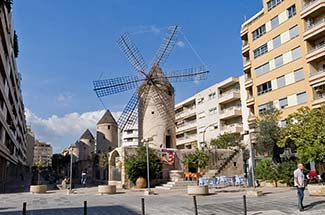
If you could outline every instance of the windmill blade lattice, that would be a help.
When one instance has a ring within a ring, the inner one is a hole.
[[[133,65],[135,69],[141,73],[146,76],[145,69],[146,71],[147,66],[142,56],[137,48],[133,42],[132,42],[127,33],[124,33],[120,38],[118,41],[118,45],[123,53],[124,53],[130,63]]]
[[[204,80],[206,79],[209,72],[209,71],[206,66],[201,66],[197,67],[194,67],[186,69],[173,71],[166,73],[166,79],[167,77],[170,82],[178,82],[195,81]]]
[[[103,97],[108,95],[115,94],[133,89],[137,88],[139,83],[139,82],[143,82],[145,79],[138,76],[124,76],[126,77],[122,77],[110,79],[101,80],[93,81],[94,89],[96,93],[97,97]]]
[[[154,59],[153,64],[155,66],[160,65],[158,66],[162,66],[169,55],[177,40],[177,37],[179,33],[180,29],[180,27],[178,26],[172,26],[168,28],[168,31],[158,50]]]

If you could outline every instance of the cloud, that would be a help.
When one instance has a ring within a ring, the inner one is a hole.
[[[56,101],[60,104],[65,105],[63,106],[68,106],[70,103],[73,97],[71,93],[67,92],[63,92],[65,93],[61,93],[58,97],[57,95]]]
[[[78,113],[74,112],[61,116],[53,115],[47,118],[43,118],[32,112],[30,109],[26,108],[25,112],[27,124],[31,126],[37,137],[39,139],[46,142],[51,144],[55,153],[61,152],[63,148],[68,146],[76,141],[82,134],[86,129],[90,129],[95,136],[96,134],[96,124],[106,111],[104,110],[99,110],[90,112]],[[120,112],[113,113],[114,118],[117,119]]]
[[[141,25],[137,26],[128,30],[129,32],[130,30],[130,34],[135,35],[135,34],[150,33],[159,34],[161,30],[155,25]]]
[[[185,43],[182,41],[180,40],[176,42],[176,44],[177,46],[183,48],[181,47],[185,47]]]

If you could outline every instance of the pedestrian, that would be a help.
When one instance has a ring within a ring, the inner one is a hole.
[[[304,210],[303,201],[304,197],[305,181],[304,182],[305,178],[303,171],[304,170],[304,166],[301,162],[300,164],[299,162],[298,167],[294,172],[294,186],[296,187],[298,196],[298,207],[299,211],[303,211]]]
[[[86,184],[86,176],[87,174],[85,170],[83,172],[82,170],[81,179],[81,183],[84,187]]]

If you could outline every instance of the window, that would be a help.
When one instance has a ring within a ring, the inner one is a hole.
[[[267,6],[268,10],[269,11],[275,7],[283,1],[284,0],[271,0],[267,2]]]
[[[197,101],[198,105],[205,103],[204,102],[204,98],[202,97],[201,99],[200,97]]]
[[[257,48],[253,51],[254,53],[254,58],[256,58],[266,53],[267,51],[268,53],[268,50],[267,43],[266,43],[261,46]]]
[[[269,70],[269,62],[267,62],[267,63],[255,68],[256,76],[259,76],[263,74],[268,72]]]
[[[209,109],[209,111],[210,115],[218,113],[217,112],[217,108],[216,107]]]
[[[255,40],[260,37],[264,34],[266,33],[266,31],[265,24],[259,27],[259,28],[252,32],[253,40]]]
[[[211,93],[207,96],[209,96],[209,100],[214,99],[216,96],[216,92],[212,92],[214,93]]]
[[[301,57],[301,47],[300,46],[296,48],[292,50],[291,49],[292,59],[295,60]]]
[[[198,114],[198,119],[202,119],[205,118],[205,112],[204,111],[199,113]]]
[[[295,14],[296,16],[296,7],[297,6],[293,5],[287,9],[288,18],[290,18],[294,16]]]
[[[296,82],[304,79],[304,72],[302,68],[300,69],[299,69],[295,71],[294,72],[295,83]]]
[[[286,84],[285,80],[285,76],[280,76],[282,77],[278,77],[277,80],[277,88],[280,88],[285,86]]]
[[[279,19],[277,15],[276,18],[275,16],[272,20],[271,18],[271,27],[272,29],[276,28],[279,24]]]
[[[108,124],[107,129],[110,130],[110,125],[109,126]]]
[[[298,93],[297,96],[297,104],[300,104],[308,102],[307,101],[307,96],[306,92],[301,92],[303,93]]]
[[[285,98],[279,99],[279,103],[280,109],[286,108],[288,105],[288,100],[286,96]]]
[[[267,103],[266,103],[258,106],[259,113],[261,114],[266,111],[271,109],[273,105],[273,103],[271,102]]]
[[[272,90],[271,81],[269,81],[267,82],[257,86],[257,94],[259,95],[263,94]]]
[[[281,55],[279,56],[274,59],[275,63],[275,67],[279,67],[283,65],[283,56]]]
[[[274,38],[273,37],[272,43],[273,41],[273,49],[274,49],[280,46],[281,44],[281,40],[280,35],[278,36]]]
[[[289,30],[290,39],[292,39],[298,36],[298,26],[297,25],[295,26],[290,29]]]

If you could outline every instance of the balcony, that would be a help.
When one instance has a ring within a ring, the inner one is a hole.
[[[325,70],[323,71],[319,71],[311,73],[309,78],[309,82],[310,86],[317,86],[325,84]]]
[[[243,131],[243,129],[242,124],[238,123],[233,123],[235,124],[225,125],[221,126],[221,133],[227,133],[225,132],[232,133],[239,133]]]
[[[305,18],[309,16],[314,16],[314,17],[320,14],[323,14],[325,9],[325,0],[312,0],[303,5],[302,10],[300,13],[301,18]]]
[[[321,18],[314,23],[310,25],[308,25],[305,29],[305,31],[303,35],[304,36],[304,40],[315,40],[324,36],[325,34],[325,18]]]
[[[306,56],[306,61],[309,63],[314,61],[318,61],[322,59],[323,57],[324,59],[325,53],[325,43],[322,44],[317,46],[310,50]]]
[[[192,120],[176,126],[176,132],[179,133],[191,131],[196,129],[197,127],[197,120]]]
[[[222,104],[234,101],[240,99],[240,91],[238,90],[234,90],[230,91],[226,91],[226,92],[221,94],[220,96],[219,94],[219,104]]]
[[[253,86],[253,81],[251,77],[249,76],[245,76],[245,88],[248,88]]]
[[[252,105],[254,105],[255,101],[253,96],[252,95],[248,95],[247,98],[246,102],[246,106],[248,107]]]
[[[175,118],[178,120],[179,119],[190,117],[196,115],[196,110],[195,106],[193,106],[189,108],[184,108],[184,110],[175,114]]]
[[[249,59],[243,59],[243,67],[244,71],[250,69],[251,67],[251,63]]]
[[[244,27],[243,25],[240,32],[241,38],[247,38],[248,31],[248,27],[246,24]]]
[[[219,119],[222,120],[224,120],[234,118],[242,115],[241,107],[234,106],[234,107],[224,109],[220,111]]]
[[[312,108],[319,108],[324,105],[325,105],[325,94],[324,92],[321,94],[316,94],[315,93],[314,98],[312,102]]]
[[[183,137],[177,138],[176,139],[176,145],[181,145],[189,143],[196,142],[197,140],[197,134],[186,135],[186,133]]]
[[[256,117],[253,113],[249,113],[248,120],[248,124],[250,125],[256,122]]]
[[[244,42],[242,48],[242,53],[243,55],[250,50],[248,43],[249,42]]]

